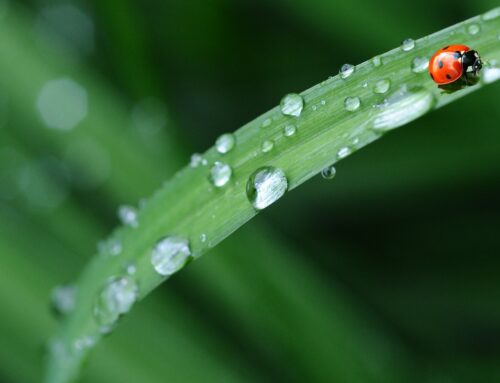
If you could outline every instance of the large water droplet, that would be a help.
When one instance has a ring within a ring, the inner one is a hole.
[[[346,157],[351,153],[351,149],[348,147],[342,147],[337,153],[337,157],[338,159],[342,159]]]
[[[480,29],[479,25],[475,24],[472,24],[467,27],[467,33],[470,35],[475,35],[479,33]]]
[[[262,142],[261,149],[263,153],[266,153],[271,151],[274,147],[274,142],[271,140],[266,140]]]
[[[255,209],[261,210],[269,206],[283,196],[287,190],[288,186],[288,181],[284,173],[281,169],[269,166],[257,169],[249,178],[246,189],[247,196],[250,202]]]
[[[422,57],[416,57],[412,60],[411,67],[412,71],[415,73],[421,73],[427,70],[429,62],[428,58]]]
[[[108,281],[101,291],[94,307],[94,315],[97,321],[101,326],[101,332],[109,332],[120,316],[128,312],[136,301],[138,297],[139,291],[138,287],[134,279],[129,276],[125,276],[121,277],[116,277]]]
[[[496,67],[484,67],[482,73],[482,79],[483,83],[488,84],[492,83],[500,79],[500,68]]]
[[[432,109],[435,103],[435,99],[432,93],[420,87],[409,89],[404,85],[399,91],[390,96],[384,104],[380,106],[380,111],[373,121],[373,125],[374,129],[384,131],[390,130],[396,128],[416,119]]]
[[[332,165],[325,167],[321,172],[321,176],[325,179],[332,179],[334,178],[336,174],[336,170],[334,166]]]
[[[61,78],[56,80],[48,81],[41,89],[36,102],[36,106],[41,117],[47,127],[62,130],[71,130],[77,125],[86,117],[88,108],[87,93],[83,87],[70,78]]]
[[[409,38],[404,40],[403,41],[401,45],[401,49],[404,51],[408,51],[412,50],[415,46],[415,42],[413,39]]]
[[[138,227],[138,217],[137,210],[133,207],[128,205],[124,205],[119,207],[118,214],[119,218],[123,225],[129,226],[132,227]]]
[[[163,276],[168,276],[180,270],[187,262],[191,254],[188,240],[182,237],[176,236],[167,236],[156,243],[152,251],[151,258],[151,262],[156,272]]]
[[[51,294],[51,303],[54,310],[56,314],[61,315],[65,315],[74,310],[75,304],[75,290],[74,286],[70,285],[64,285],[55,287]]]
[[[344,64],[339,71],[339,74],[342,79],[345,79],[349,77],[354,72],[355,68],[353,65],[349,64]]]
[[[283,131],[285,137],[290,137],[294,135],[295,135],[297,129],[295,125],[286,125]]]
[[[210,174],[209,178],[212,184],[217,187],[222,187],[228,183],[232,175],[232,171],[231,167],[227,164],[219,161],[216,161],[210,170]]]
[[[391,82],[390,84],[390,80],[386,79],[382,79],[378,81],[375,84],[373,88],[373,92],[377,94],[383,94],[387,92],[390,88]]]
[[[344,101],[344,105],[345,109],[351,112],[355,111],[358,109],[359,109],[361,103],[359,98],[357,97],[347,97]]]
[[[298,94],[294,93],[286,94],[282,99],[280,103],[280,108],[283,115],[290,116],[298,117],[300,116],[304,106],[304,102],[302,97]]]
[[[232,150],[235,145],[235,139],[234,134],[230,133],[227,133],[222,135],[216,140],[215,146],[218,153],[224,154],[227,153]]]

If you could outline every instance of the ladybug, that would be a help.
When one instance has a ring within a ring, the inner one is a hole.
[[[440,87],[449,85],[455,83],[460,83],[464,85],[471,85],[478,81],[478,75],[482,67],[482,62],[480,56],[477,51],[471,50],[468,46],[462,45],[448,45],[437,51],[431,58],[429,62],[429,73],[431,77]]]

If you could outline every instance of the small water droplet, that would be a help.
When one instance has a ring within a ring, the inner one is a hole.
[[[200,236],[200,240],[202,243],[206,242],[207,238],[207,235],[204,233],[203,232]]]
[[[299,117],[303,109],[304,103],[302,96],[298,94],[294,93],[286,94],[282,99],[280,103],[280,108],[283,115],[290,116]]]
[[[352,75],[355,70],[355,68],[353,65],[349,64],[344,64],[339,71],[339,74],[342,79],[345,79]]]
[[[105,256],[108,255],[114,256],[118,256],[122,251],[122,245],[120,240],[119,239],[111,238],[111,239],[104,241],[100,241],[98,244],[98,252]]]
[[[380,56],[375,56],[372,60],[372,62],[375,67],[379,67],[382,64]]]
[[[52,291],[51,296],[51,301],[52,307],[55,313],[60,316],[65,315],[72,311],[75,306],[75,287],[71,285],[63,285],[55,287]]]
[[[269,127],[272,123],[272,119],[270,118],[266,118],[262,123],[262,127],[264,128]]]
[[[366,88],[368,86],[368,82],[366,81],[365,81],[360,85],[364,88]]]
[[[431,92],[422,87],[417,87],[410,89],[406,86],[402,86],[400,90],[392,95],[379,106],[380,110],[379,114],[374,117],[373,124],[373,128],[380,131],[386,131],[396,128],[416,119],[432,109],[435,103],[435,98]]]
[[[482,76],[481,76],[483,83],[488,84],[492,83],[500,79],[500,68],[496,67],[485,67],[482,72]]]
[[[206,165],[207,163],[207,162],[203,157],[202,155],[198,153],[195,153],[191,156],[190,161],[190,167],[194,168],[198,167],[202,165]]]
[[[342,159],[348,156],[351,152],[350,148],[348,147],[342,147],[337,153],[337,157],[338,159]]]
[[[311,109],[313,110],[311,111],[316,111],[317,110],[317,106],[315,105],[313,105]]]
[[[138,297],[139,291],[137,284],[131,276],[123,276],[110,279],[101,291],[94,306],[94,315],[98,323],[102,326],[100,330],[104,333],[109,332],[120,316],[128,312],[136,301]]]
[[[284,173],[281,169],[269,166],[257,169],[249,178],[246,188],[247,197],[254,208],[258,210],[261,210],[269,206],[283,196],[287,190],[288,186],[288,181]]]
[[[156,243],[152,251],[151,258],[151,262],[157,273],[163,276],[169,276],[181,269],[187,262],[191,254],[188,240],[182,237],[176,236],[167,236]]]
[[[138,217],[137,210],[133,207],[128,205],[124,205],[119,207],[118,214],[119,218],[123,225],[124,225],[132,227],[138,227]]]
[[[274,147],[274,142],[271,140],[266,140],[262,142],[261,149],[263,153],[266,153],[271,151]]]
[[[470,35],[475,35],[479,33],[480,29],[479,25],[475,24],[470,24],[467,28],[467,33]]]
[[[85,336],[75,340],[74,345],[74,350],[78,352],[82,352],[95,346],[97,342],[96,338],[92,336]]]
[[[483,20],[486,21],[492,20],[498,18],[500,15],[500,7],[497,7],[483,14],[482,17]]]
[[[130,262],[124,265],[126,266],[124,267],[127,274],[132,276],[133,275],[135,274],[137,270],[136,265],[132,262]]]
[[[284,134],[286,137],[290,137],[294,135],[295,135],[297,129],[295,125],[286,125],[284,129]]]
[[[353,145],[357,145],[359,144],[360,140],[357,136],[353,141],[352,140]]]
[[[428,58],[422,57],[415,57],[412,61],[411,66],[411,70],[415,73],[421,73],[427,70],[429,62]]]
[[[386,79],[382,79],[378,81],[377,81],[374,86],[373,88],[373,92],[377,94],[383,94],[387,92],[390,88],[391,83],[390,80]]]
[[[404,51],[408,51],[412,50],[415,46],[415,42],[413,39],[409,38],[404,40],[403,41],[401,45],[401,49]]]
[[[225,133],[227,134],[222,134],[216,141],[215,146],[217,151],[221,154],[225,154],[232,150],[235,145],[235,138],[234,134],[230,133]]]
[[[322,106],[326,105],[326,100],[321,100],[320,103]]]
[[[359,109],[361,103],[359,98],[357,97],[347,97],[344,101],[344,105],[345,109],[351,112],[355,111],[358,109]]]
[[[232,171],[231,167],[227,164],[219,161],[216,161],[212,167],[210,171],[210,176],[209,178],[213,185],[217,187],[222,187],[228,183],[232,175]]]
[[[336,174],[336,170],[334,166],[332,165],[326,167],[321,171],[321,175],[324,179],[328,179],[329,180],[334,178]]]

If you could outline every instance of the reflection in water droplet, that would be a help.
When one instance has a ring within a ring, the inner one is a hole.
[[[351,112],[356,111],[360,106],[360,99],[357,97],[347,97],[344,101],[344,105],[345,109]]]
[[[124,205],[119,207],[118,214],[119,218],[123,225],[129,226],[132,227],[138,227],[138,217],[137,210],[133,207],[128,205]]]
[[[500,15],[500,7],[497,7],[483,14],[482,17],[483,20],[486,21],[492,20],[498,18]]]
[[[344,64],[339,71],[339,74],[342,79],[345,79],[352,75],[355,69],[355,68],[353,65],[349,64]]]
[[[380,112],[375,117],[373,121],[373,128],[377,130],[384,131],[391,130],[407,123],[421,116],[433,108],[435,101],[433,94],[425,89],[420,87],[409,89],[404,85],[399,91],[390,96],[384,104],[380,106]]]
[[[412,50],[415,46],[415,42],[413,39],[409,38],[403,41],[401,45],[401,49],[404,51],[408,51]]]
[[[266,153],[271,151],[274,147],[274,142],[271,140],[266,140],[262,142],[261,149],[263,153]]]
[[[295,135],[297,129],[295,125],[286,125],[284,129],[284,134],[286,137],[290,137],[294,135]]]
[[[375,84],[373,88],[373,92],[377,94],[383,94],[387,92],[390,88],[391,82],[390,84],[390,80],[386,79],[382,79],[378,81]]]
[[[70,130],[83,121],[87,114],[88,104],[86,90],[76,82],[69,78],[61,78],[54,80],[48,81],[39,92],[36,104],[37,109],[43,121],[47,127],[60,130]]]
[[[106,285],[102,289],[94,306],[94,316],[99,324],[102,326],[100,330],[104,333],[109,332],[120,316],[128,312],[136,301],[138,297],[139,291],[137,284],[131,276],[123,276],[110,279]]]
[[[181,269],[187,262],[191,254],[188,240],[182,237],[176,236],[168,236],[157,242],[152,251],[151,256],[151,262],[157,273],[163,276],[169,276]]]
[[[52,290],[51,297],[51,303],[54,310],[57,315],[65,315],[69,313],[74,310],[75,304],[75,290],[74,286],[70,285],[62,285],[56,287]]]
[[[269,206],[283,196],[287,190],[288,186],[288,181],[283,170],[274,167],[268,166],[257,169],[249,178],[246,188],[247,197],[254,208],[258,210],[261,210]]]
[[[216,140],[215,146],[217,151],[221,154],[225,154],[232,150],[235,145],[235,138],[233,134],[231,133],[227,133],[222,135]]]
[[[286,94],[282,99],[280,103],[280,108],[283,115],[290,116],[299,117],[303,109],[304,103],[302,96],[298,94],[294,93]]]
[[[428,58],[422,57],[415,57],[412,61],[411,68],[414,73],[421,73],[427,70],[429,62]]]
[[[468,34],[473,35],[475,35],[479,33],[480,29],[479,25],[475,24],[472,24],[468,26],[467,29]]]
[[[336,170],[334,166],[332,165],[325,167],[321,172],[321,176],[325,179],[332,179],[334,178],[336,174]]]
[[[346,147],[342,147],[337,153],[337,157],[338,159],[342,159],[348,156],[351,152],[350,148]]]
[[[209,178],[212,184],[217,187],[222,187],[228,183],[232,175],[232,169],[228,164],[218,161],[214,163],[211,169]]]

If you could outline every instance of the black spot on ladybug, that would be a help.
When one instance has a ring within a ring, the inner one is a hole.
[[[441,49],[444,50],[445,50],[449,48],[449,46],[446,46]]]
[[[443,67],[443,63],[440,59],[438,62],[438,65],[441,70]]]
[[[449,80],[452,78],[449,74],[446,74],[446,78]]]
[[[434,80],[434,77],[432,73],[430,73],[431,78]]]

